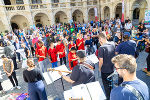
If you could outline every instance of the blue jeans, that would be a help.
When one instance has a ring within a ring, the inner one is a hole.
[[[41,81],[30,83],[28,83],[28,89],[29,95],[31,100],[49,100],[47,98],[47,94],[46,93],[44,84],[42,80]]]
[[[52,64],[52,68],[59,67],[57,65],[57,61],[52,63],[50,64]]]
[[[44,73],[44,69],[45,71],[46,72],[47,72],[47,68],[46,59],[44,60],[39,62],[39,66],[40,70]]]

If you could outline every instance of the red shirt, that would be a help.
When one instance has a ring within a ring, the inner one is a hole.
[[[69,44],[69,51],[72,47],[76,47],[76,46],[73,42],[73,46],[72,44]]]
[[[51,63],[58,61],[57,60],[57,52],[55,48],[51,49],[51,47],[48,51],[48,53],[51,58]]]
[[[66,56],[65,53],[65,47],[63,43],[61,43],[61,44],[56,46],[56,50],[58,54],[58,52],[63,52],[63,54],[59,54],[59,58],[62,58]]]
[[[78,47],[78,50],[85,50],[84,45],[84,39],[82,38],[81,40],[79,39],[76,40],[76,43]],[[82,44],[79,46],[78,46],[81,42]]]
[[[36,55],[42,56],[46,57],[47,53],[47,48],[44,46],[43,46],[38,49],[36,49]],[[44,60],[44,58],[39,57],[38,62],[39,60],[39,62]]]
[[[68,56],[69,66],[71,71],[73,68],[74,67],[78,64],[78,60],[73,61],[73,67],[71,67],[71,64],[72,60],[77,58],[76,53],[69,52]]]

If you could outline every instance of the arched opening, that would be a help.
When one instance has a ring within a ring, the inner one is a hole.
[[[7,5],[9,5],[20,4],[24,4],[24,1],[22,0],[4,0],[4,4]]]
[[[29,27],[29,23],[26,17],[22,15],[16,15],[12,17],[10,21],[12,29],[14,30],[15,29],[25,29]]]
[[[116,10],[115,14],[115,17],[118,18],[118,16],[121,20],[122,14],[122,3],[118,3],[120,4],[117,4],[116,8],[115,12]]]
[[[37,27],[47,26],[45,25],[50,26],[50,21],[47,15],[43,13],[39,13],[35,15],[34,19],[36,27]]]
[[[0,33],[5,31],[5,29],[4,25],[2,21],[0,21]]]
[[[7,5],[11,5],[11,1],[9,0],[4,0],[4,4]]]
[[[139,23],[141,20],[145,18],[145,11],[148,9],[148,5],[146,0],[135,0],[133,4],[132,5],[132,12],[133,10],[132,14],[133,12],[133,17],[132,17],[134,22],[137,23]]]
[[[11,23],[12,30],[19,29],[19,26],[15,23]]]
[[[60,11],[56,13],[55,16],[55,23],[59,23],[63,24],[68,22],[67,15],[62,11]]]
[[[107,5],[105,8],[104,6],[104,19],[107,20],[105,19],[110,19],[110,9]]]
[[[94,8],[91,8],[88,13],[88,17],[89,23],[91,21],[95,21],[95,13]]]
[[[84,23],[83,14],[80,10],[75,10],[72,15],[73,19],[73,21],[77,22]]]
[[[139,19],[140,9],[139,8],[135,8],[133,12],[133,19]]]

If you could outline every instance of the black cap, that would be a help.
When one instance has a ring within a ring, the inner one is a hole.
[[[76,53],[79,58],[83,58],[87,56],[86,55],[85,50],[78,50],[77,53]]]
[[[73,47],[72,46],[71,51],[76,50],[76,49],[77,48]]]

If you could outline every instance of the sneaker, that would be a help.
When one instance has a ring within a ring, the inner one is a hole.
[[[21,89],[21,87],[20,86],[16,86],[17,89]]]
[[[10,89],[12,90],[17,89],[15,88],[17,87],[13,87],[13,88]]]

